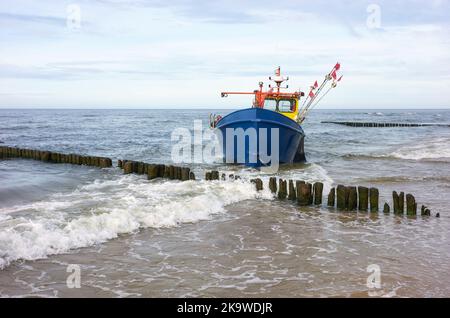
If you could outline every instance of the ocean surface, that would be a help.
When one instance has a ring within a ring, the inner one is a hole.
[[[450,287],[450,127],[375,128],[359,128],[320,123],[327,120],[341,121],[450,123],[450,110],[316,110],[303,125],[306,135],[305,146],[308,163],[282,167],[278,174],[281,178],[325,182],[325,195],[331,186],[338,184],[374,186],[380,189],[380,205],[390,200],[393,189],[414,194],[419,205],[425,204],[432,210],[432,217],[412,217],[364,213],[345,213],[322,207],[299,207],[290,202],[275,200],[267,189],[258,194],[246,179],[259,175],[266,181],[270,176],[243,167],[208,164],[190,164],[198,177],[203,178],[205,169],[213,168],[241,175],[242,181],[201,181],[146,180],[145,176],[125,175],[116,167],[103,169],[18,159],[0,161],[0,297],[327,297],[331,296],[354,297],[450,297]],[[203,120],[206,129],[210,112],[225,114],[230,110],[0,110],[0,145],[112,157],[115,166],[117,159],[139,160],[151,163],[171,163],[171,132],[180,126],[193,130],[194,120]],[[79,265],[81,288],[68,288],[68,265]],[[380,269],[380,288],[368,288],[367,280],[374,265]]]

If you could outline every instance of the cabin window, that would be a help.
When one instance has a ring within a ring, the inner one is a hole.
[[[295,101],[291,99],[282,100],[284,99],[278,101],[278,108],[280,112],[293,112],[295,109]]]
[[[274,99],[265,99],[264,104],[264,108],[268,110],[276,111],[277,109],[277,101]]]

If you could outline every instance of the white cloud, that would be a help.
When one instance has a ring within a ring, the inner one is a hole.
[[[365,24],[365,10],[355,6],[347,7],[350,12],[362,12],[351,21],[346,18],[345,7],[329,19],[330,13],[288,7],[264,5],[258,6],[242,5],[240,14],[238,4],[231,9],[221,2],[205,4],[204,11],[196,12],[184,1],[172,6],[142,1],[129,5],[105,1],[93,3],[81,1],[80,5],[85,23],[79,32],[72,32],[57,23],[47,23],[39,19],[25,19],[29,15],[64,18],[65,7],[50,4],[30,7],[15,4],[3,9],[22,17],[24,21],[2,21],[12,28],[0,30],[1,49],[0,54],[0,107],[38,106],[97,107],[157,107],[236,106],[236,102],[250,104],[248,98],[222,100],[218,98],[220,90],[252,90],[258,81],[264,80],[278,64],[291,76],[291,87],[306,87],[321,77],[338,60],[342,62],[345,77],[340,88],[323,103],[328,107],[384,107],[412,107],[427,106],[430,101],[437,106],[450,106],[448,94],[439,90],[450,84],[449,24],[430,19],[430,11],[426,11],[426,21],[406,23],[401,18],[396,23],[389,18],[389,12],[383,15],[383,30],[368,30]],[[434,4],[440,16],[444,3]],[[33,25],[38,25],[37,34],[45,36],[38,39],[33,31]],[[391,8],[389,3],[382,3],[383,13]],[[225,10],[221,21],[220,10]]]

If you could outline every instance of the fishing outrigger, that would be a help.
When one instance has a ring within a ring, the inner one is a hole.
[[[228,163],[238,163],[257,168],[263,166],[270,166],[274,164],[274,158],[279,160],[275,163],[290,163],[305,162],[304,141],[305,134],[301,126],[309,113],[341,80],[342,76],[338,77],[337,73],[340,69],[340,63],[336,63],[332,70],[326,75],[320,87],[317,81],[311,86],[309,92],[300,107],[300,99],[305,95],[303,91],[287,92],[281,92],[281,89],[288,89],[281,86],[290,77],[283,77],[279,66],[275,71],[275,76],[269,78],[276,86],[268,85],[268,90],[264,92],[264,82],[259,82],[259,89],[252,92],[222,92],[220,96],[225,97],[232,94],[249,95],[255,95],[252,107],[233,112],[223,117],[214,114],[210,114],[210,126],[220,132],[224,159]]]

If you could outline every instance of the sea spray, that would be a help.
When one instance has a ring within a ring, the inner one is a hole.
[[[11,213],[12,219],[0,221],[0,268],[8,266],[10,262],[18,259],[33,260],[47,257],[49,255],[64,253],[72,249],[90,246],[116,238],[119,234],[132,233],[142,228],[174,227],[184,223],[196,222],[209,219],[215,214],[225,212],[226,205],[249,199],[260,198],[272,199],[268,191],[255,192],[254,185],[246,181],[219,181],[215,182],[197,181],[180,182],[176,181],[148,181],[127,175],[119,177],[117,181],[97,181],[79,188],[69,194],[56,194],[50,200],[11,208],[11,212],[20,213],[20,218]],[[88,201],[92,200],[91,204],[87,204],[83,199]],[[4,208],[3,213],[9,213]]]

